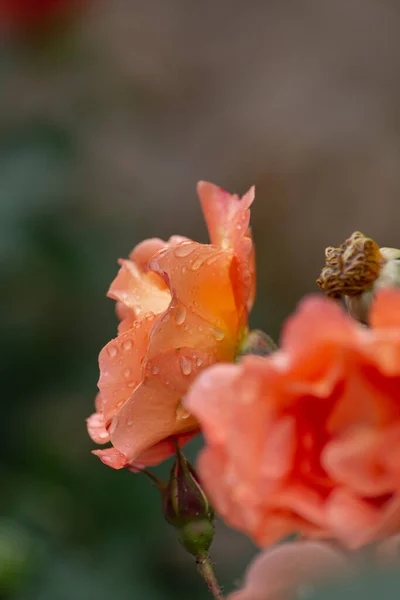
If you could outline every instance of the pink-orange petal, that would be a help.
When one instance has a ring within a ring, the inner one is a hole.
[[[216,338],[231,334],[235,339],[237,335],[238,323],[238,312],[230,275],[230,267],[234,257],[233,253],[224,251],[214,246],[204,245],[194,242],[188,242],[159,252],[150,262],[150,268],[160,274],[169,285],[172,296],[177,298],[184,306],[214,326]]]
[[[129,466],[129,462],[126,457],[115,448],[111,447],[103,450],[95,450],[91,453],[98,456],[103,463],[110,467],[118,470],[123,468]]]
[[[333,547],[326,543],[307,541],[300,541],[281,545],[276,548],[268,549],[258,555],[247,570],[243,589],[230,595],[228,600],[266,600],[282,598],[296,597],[296,588],[301,585],[312,584],[325,577],[344,573],[348,570],[346,556],[336,551]]]
[[[356,549],[368,543],[374,539],[374,532],[380,523],[382,510],[365,501],[356,494],[345,488],[336,488],[330,495],[326,503],[326,523],[333,536],[350,549]]]
[[[222,443],[227,442],[227,435],[231,414],[231,398],[234,394],[242,373],[242,369],[241,365],[226,364],[220,364],[209,368],[198,377],[184,399],[184,405],[187,410],[195,416],[200,423],[203,432],[210,443]]]
[[[151,447],[136,458],[134,462],[136,469],[139,465],[143,468],[150,466],[154,466],[159,464],[171,456],[175,454],[175,442],[181,447],[191,440],[194,437],[198,434],[198,430],[184,434],[178,435],[174,438],[174,441],[170,438],[165,439]]]
[[[133,248],[129,256],[129,259],[137,264],[138,268],[142,271],[146,271],[148,262],[156,253],[167,245],[166,242],[158,238],[151,238],[143,241]]]
[[[317,296],[311,296],[301,301],[295,314],[286,321],[281,337],[281,348],[290,354],[298,354],[305,352],[317,344],[334,345],[339,345],[353,344],[355,335],[361,330],[344,312],[340,306],[332,300]]]
[[[330,477],[339,483],[346,486],[361,496],[376,497],[389,493],[395,488],[399,473],[394,473],[387,463],[386,456],[387,443],[390,439],[386,430],[379,430],[361,426],[346,431],[339,437],[331,441],[325,446],[320,461]],[[397,459],[400,459],[400,432],[398,428],[397,432],[397,448],[391,444],[391,453],[396,451]],[[392,442],[396,442],[394,438]]]
[[[157,317],[152,317],[136,322],[136,326],[132,328],[108,343],[101,351],[99,357],[100,376],[98,384],[103,400],[103,407],[104,419],[106,426],[118,410],[131,395],[142,379],[142,360],[146,355],[150,331]]]
[[[400,290],[397,288],[386,288],[381,290],[377,293],[371,308],[370,323],[371,327],[377,329],[400,329]]]
[[[92,414],[87,420],[87,427],[89,435],[95,443],[100,444],[104,444],[110,441],[108,432],[105,427],[104,423],[103,414],[98,412]]]
[[[179,397],[174,389],[161,388],[154,376],[141,383],[135,391],[132,397],[123,406],[114,418],[110,427],[110,434],[113,445],[128,458],[129,462],[136,461],[146,451],[163,440],[175,435],[197,431],[198,427],[194,418],[184,411],[179,410]]]
[[[254,186],[241,198],[234,194],[231,194],[219,187],[209,182],[200,181],[197,185],[197,190],[201,205],[208,229],[211,243],[219,246],[224,249],[234,249],[240,239],[247,233],[250,217],[250,213],[249,208],[254,199],[255,191]]]
[[[121,267],[116,277],[109,288],[107,295],[121,303],[131,312],[121,312],[121,308],[119,309],[121,317],[126,318],[130,314],[132,318],[142,318],[144,314],[151,312],[158,314],[164,311],[168,306],[171,299],[170,294],[163,281],[156,273],[143,273],[133,261],[127,260],[120,260]]]

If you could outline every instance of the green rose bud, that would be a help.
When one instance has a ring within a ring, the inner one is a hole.
[[[195,471],[179,449],[177,449],[177,455],[171,470],[170,478],[163,496],[163,509],[166,520],[177,529],[179,538],[186,550],[195,556],[202,556],[206,554],[213,540],[214,531],[212,523],[214,514],[207,498],[201,486]]]

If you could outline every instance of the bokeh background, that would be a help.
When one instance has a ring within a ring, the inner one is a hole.
[[[178,233],[204,242],[208,240],[194,188],[198,179],[207,179],[239,194],[256,184],[252,225],[257,248],[258,296],[251,323],[278,338],[280,325],[302,295],[316,290],[315,281],[324,260],[324,246],[337,245],[357,228],[386,246],[399,246],[400,185],[400,3],[396,0],[201,0],[0,0],[0,359],[1,384],[0,595],[1,599],[46,600],[205,598],[208,593],[160,514],[158,494],[142,476],[110,470],[89,453],[93,446],[86,433],[85,419],[92,411],[98,373],[97,356],[100,349],[115,333],[114,305],[104,295],[117,270],[116,258],[123,257],[143,238]],[[213,554],[221,581],[228,591],[240,577],[254,549],[249,541],[219,524]],[[350,597],[375,597],[370,584],[352,590]]]

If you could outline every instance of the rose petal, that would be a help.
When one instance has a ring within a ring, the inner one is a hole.
[[[360,426],[346,431],[339,437],[331,441],[325,446],[321,458],[321,463],[330,476],[340,483],[347,486],[361,496],[377,497],[391,492],[397,486],[400,468],[396,474],[388,464],[386,458],[388,454],[386,450],[392,437],[390,456],[396,453],[398,464],[400,464],[400,430],[397,426],[395,437],[386,429],[381,431],[374,429]]]
[[[239,320],[238,310],[230,276],[230,269],[233,258],[232,252],[225,252],[213,246],[202,245],[195,242],[189,242],[165,250],[155,256],[150,262],[150,268],[161,275],[169,286],[173,297],[178,298],[183,305],[213,326],[215,330],[215,338],[231,337],[236,340]]]
[[[400,329],[400,290],[396,288],[386,288],[379,291],[376,295],[371,309],[370,320],[370,325],[375,329]]]
[[[235,248],[240,238],[247,234],[250,216],[250,211],[248,210],[254,199],[255,189],[253,186],[241,199],[236,195],[232,195],[221,188],[209,182],[200,181],[197,185],[197,190],[200,201],[209,232],[211,243],[226,249],[231,249]]]
[[[334,550],[329,544],[309,541],[299,541],[281,545],[275,548],[266,550],[258,555],[247,570],[243,589],[228,596],[230,600],[267,600],[271,599],[296,597],[296,588],[301,585],[309,585],[328,576],[330,577],[347,572],[348,568],[345,556]]]
[[[128,466],[129,462],[126,457],[115,448],[111,447],[103,450],[95,450],[91,453],[98,456],[103,463],[110,467],[118,470]]]
[[[103,403],[104,420],[107,425],[117,411],[131,395],[142,379],[142,369],[143,359],[146,354],[149,338],[149,334],[156,318],[155,316],[136,323],[135,327],[111,341],[101,350],[99,357],[100,375],[98,386],[101,392]]]
[[[116,277],[109,288],[107,295],[123,304],[132,313],[126,312],[122,314],[119,308],[120,316],[127,318],[130,314],[132,323],[136,318],[140,318],[145,314],[151,312],[158,314],[166,310],[171,300],[171,296],[162,279],[155,273],[150,272],[146,273],[141,272],[134,262],[127,260],[120,260],[121,267]]]
[[[105,427],[102,413],[93,413],[87,420],[87,424],[88,432],[93,441],[98,444],[104,444],[110,441],[109,435]]]

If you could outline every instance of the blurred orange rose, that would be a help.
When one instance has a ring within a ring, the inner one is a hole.
[[[306,299],[284,328],[281,350],[266,358],[250,356],[237,365],[217,365],[201,375],[186,398],[185,406],[198,420],[206,438],[206,446],[198,461],[199,474],[214,507],[231,525],[249,534],[261,545],[267,545],[292,532],[298,531],[309,537],[333,537],[352,549],[400,531],[400,290],[386,289],[378,292],[372,308],[369,329],[352,320],[334,301],[319,297]]]
[[[277,547],[263,551],[254,559],[247,570],[243,587],[228,596],[228,600],[295,600],[299,597],[298,590],[301,586],[307,586],[308,592],[311,586],[319,583],[327,578],[343,577],[351,572],[345,555],[337,551],[327,543],[308,541],[297,541],[297,542],[282,544]]]
[[[119,336],[106,345],[99,355],[100,375],[96,411],[88,420],[88,431],[96,443],[112,442],[113,447],[93,452],[105,463],[115,468],[157,464],[174,451],[171,435],[182,445],[200,430],[196,419],[182,407],[182,399],[199,372],[217,361],[233,361],[238,347],[247,330],[248,313],[253,303],[255,278],[253,247],[249,231],[250,206],[254,198],[253,188],[241,199],[207,182],[199,182],[198,192],[212,243],[207,245],[176,236],[166,243],[158,239],[147,240],[135,247],[128,260],[120,260],[121,267],[107,294],[117,301],[117,312],[120,319]]]

